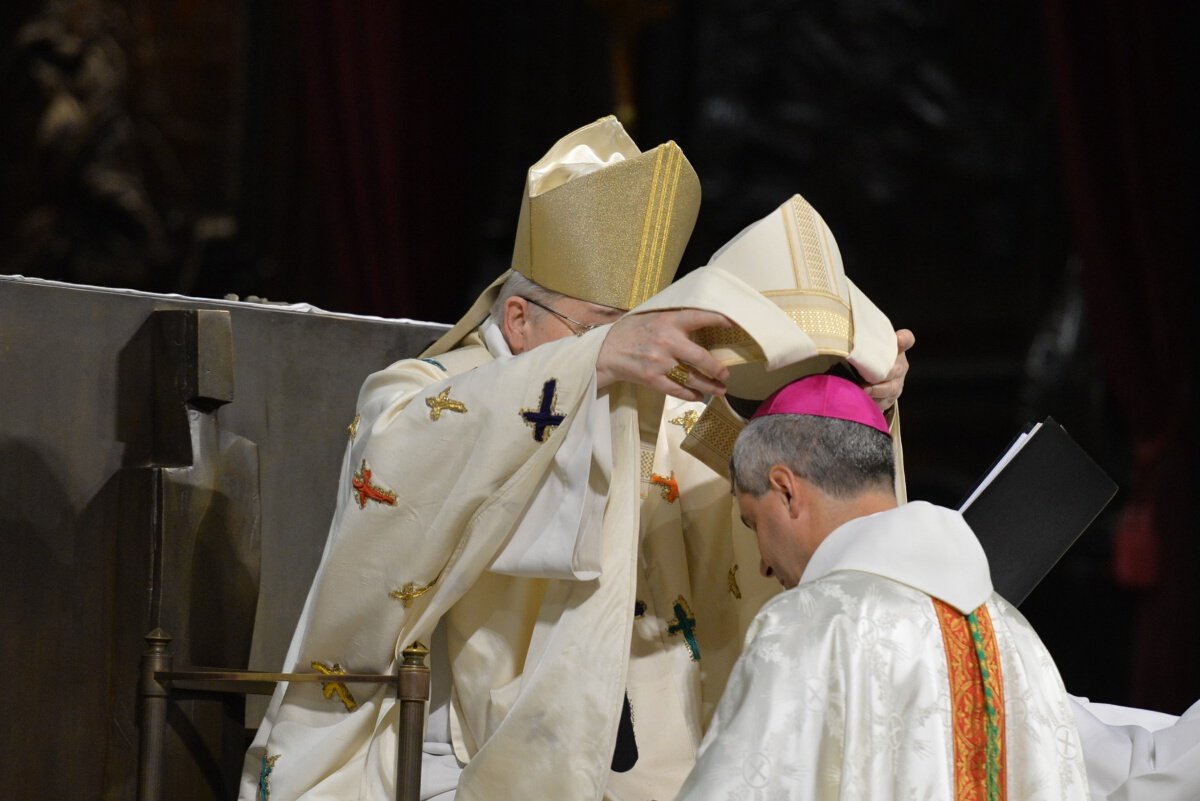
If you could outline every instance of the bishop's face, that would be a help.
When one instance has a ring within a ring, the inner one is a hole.
[[[738,492],[736,498],[742,522],[755,533],[760,554],[760,573],[765,577],[774,576],[785,589],[794,588],[798,583],[812,554],[804,548],[799,529],[802,525],[802,519],[796,515],[791,499],[784,490],[771,485],[763,495],[757,498],[750,493]]]
[[[594,327],[614,322],[624,314],[622,310],[570,297],[560,297],[542,306],[524,298],[511,298],[510,303],[519,301],[523,306],[523,314],[518,315],[506,328],[506,337],[514,353],[521,353],[550,342],[574,335],[578,336]]]

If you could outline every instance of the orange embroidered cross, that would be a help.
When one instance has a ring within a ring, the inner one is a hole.
[[[325,699],[332,699],[336,693],[348,712],[357,708],[357,703],[353,696],[343,682],[321,682]],[[312,661],[311,668],[324,675],[336,676],[345,674],[346,670],[338,663],[329,666],[319,661]]]
[[[672,471],[670,476],[666,477],[656,474],[651,475],[650,483],[661,486],[661,496],[669,503],[673,503],[678,499],[680,494],[678,484]]]
[[[360,508],[365,508],[368,500],[391,506],[396,506],[396,492],[381,487],[371,482],[372,472],[364,459],[359,470],[354,473],[352,480],[352,491]]]
[[[462,402],[449,398],[450,388],[448,387],[435,397],[427,397],[425,400],[426,405],[430,408],[430,419],[434,421],[439,420],[443,411],[449,411],[464,414],[468,411],[467,407]]]

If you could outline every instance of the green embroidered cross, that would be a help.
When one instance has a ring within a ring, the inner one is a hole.
[[[688,605],[683,596],[679,596],[674,603],[673,607],[676,617],[669,621],[668,634],[682,634],[689,650],[692,661],[698,661],[701,657],[695,635],[695,620]]]
[[[264,754],[261,761],[260,775],[258,781],[258,801],[269,801],[270,789],[269,782],[269,778],[275,763],[279,758],[279,754],[271,756]]]

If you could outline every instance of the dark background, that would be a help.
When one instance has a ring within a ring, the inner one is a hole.
[[[818,209],[837,235],[848,273],[894,321],[918,334],[903,404],[910,496],[955,504],[1024,422],[1053,414],[1122,486],[1116,500],[1023,607],[1059,662],[1067,686],[1075,695],[1178,712],[1200,697],[1200,546],[1190,501],[1196,491],[1195,352],[1189,339],[1197,261],[1197,12],[1178,1],[1135,10],[1132,3],[1022,0],[985,7],[959,3],[864,0],[824,3],[717,0],[467,3],[200,0],[8,1],[0,10],[3,56],[0,86],[0,272],[209,297],[237,295],[312,303],[333,310],[451,322],[507,263],[526,168],[563,133],[617,110],[643,149],[675,138],[701,176],[705,201],[681,271],[696,267],[733,234],[799,191]]]

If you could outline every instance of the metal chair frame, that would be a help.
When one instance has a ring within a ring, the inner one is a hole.
[[[139,694],[141,705],[141,730],[138,767],[138,801],[162,801],[166,719],[173,689],[204,692],[246,694],[271,694],[278,682],[330,682],[330,676],[322,673],[277,673],[241,670],[172,670],[173,658],[168,649],[172,637],[161,629],[156,629],[145,636],[148,647],[141,659]],[[420,643],[414,643],[402,651],[403,659],[395,674],[337,674],[337,681],[347,683],[389,684],[395,687],[400,707],[396,789],[398,801],[419,801],[425,704],[430,699],[430,669],[424,662],[429,650]]]

